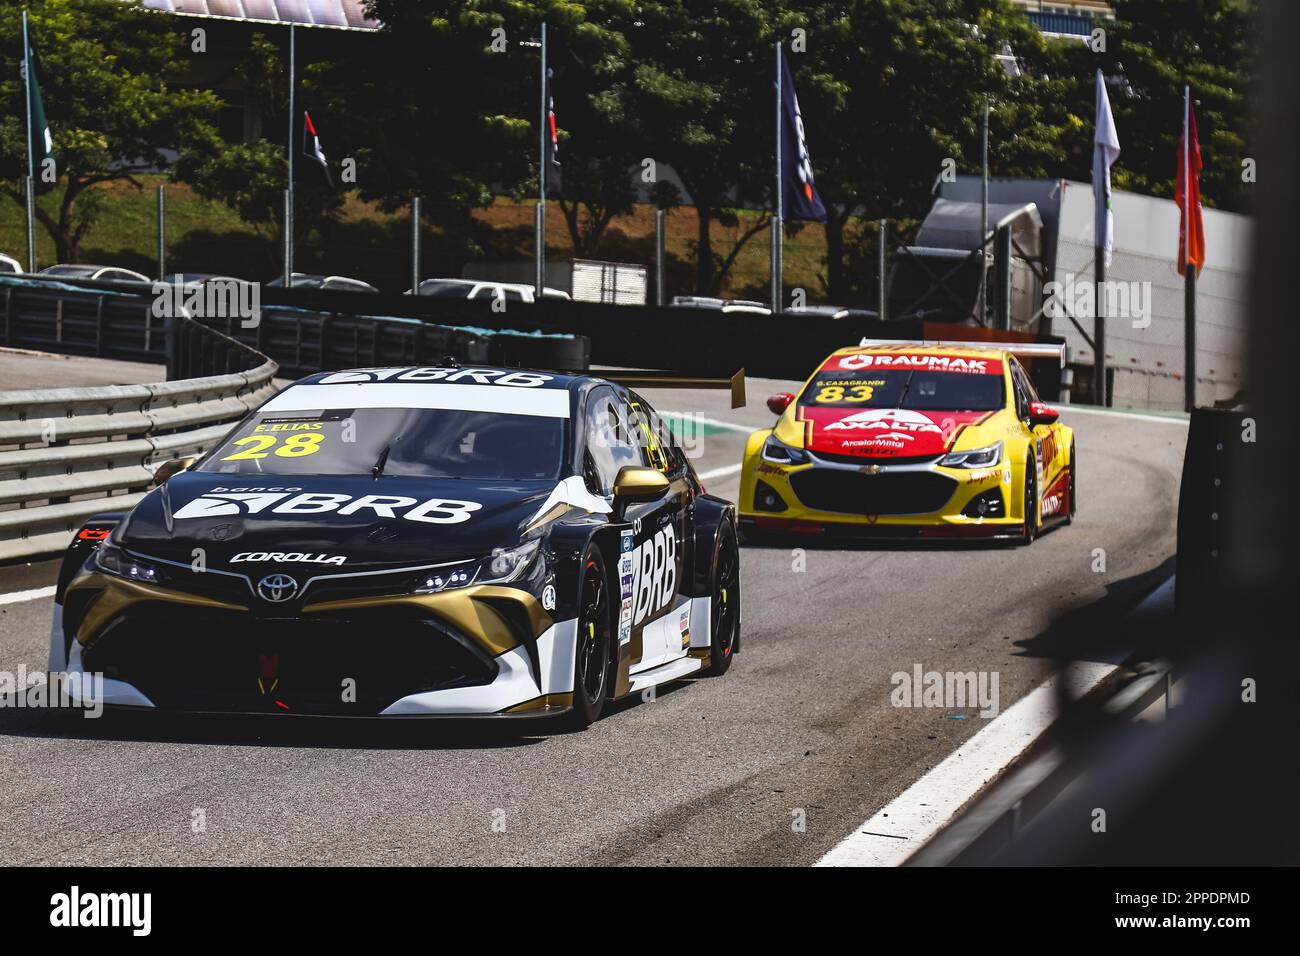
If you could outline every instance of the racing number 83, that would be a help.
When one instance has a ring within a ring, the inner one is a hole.
[[[820,389],[815,400],[819,403],[831,403],[843,401],[858,402],[870,400],[875,389],[868,385],[855,385],[848,388],[850,394],[845,396],[845,386],[826,386]]]
[[[319,433],[299,433],[289,437],[273,452],[277,457],[296,458],[313,454],[318,451],[325,436]],[[280,441],[277,435],[253,435],[232,442],[236,446],[252,446],[233,454],[223,457],[221,461],[230,461],[260,459],[267,457],[267,452]]]

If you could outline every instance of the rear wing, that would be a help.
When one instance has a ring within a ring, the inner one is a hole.
[[[672,388],[729,389],[731,394],[731,408],[745,407],[746,402],[744,369],[740,369],[731,378],[685,376],[669,372],[646,370],[626,370],[596,371],[591,374],[623,386],[636,389],[645,388]]]
[[[1056,358],[1061,368],[1065,368],[1067,361],[1067,349],[1065,344],[1033,343],[994,341],[897,340],[863,338],[859,343],[860,347],[888,347],[897,346],[918,348],[988,348],[1008,352],[1019,358],[1033,359]]]

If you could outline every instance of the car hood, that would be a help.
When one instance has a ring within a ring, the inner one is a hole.
[[[181,472],[143,498],[115,533],[116,543],[138,553],[191,565],[199,548],[207,568],[248,571],[300,565],[311,571],[356,571],[414,566],[481,557],[496,547],[512,546],[556,489],[558,481],[480,481],[389,476],[280,476],[254,477]]]
[[[949,452],[965,427],[981,423],[996,412],[921,411],[897,408],[872,408],[856,410],[850,408],[801,405],[797,416],[806,426],[806,447],[815,453],[874,458],[907,458],[937,456]]]

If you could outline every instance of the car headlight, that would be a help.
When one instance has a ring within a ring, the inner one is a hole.
[[[453,568],[436,570],[427,574],[415,593],[435,593],[474,584],[496,584],[513,582],[522,577],[540,550],[541,538],[537,537],[510,548],[497,548],[487,557],[475,562],[469,562]]]
[[[162,572],[156,565],[130,554],[117,545],[106,540],[100,544],[95,554],[95,566],[105,573],[125,579],[150,583],[156,583],[162,578]]]
[[[938,462],[939,466],[958,468],[972,468],[989,467],[997,464],[1001,461],[1003,445],[1001,441],[993,445],[981,448],[954,452],[946,455]]]
[[[778,440],[773,436],[769,436],[762,449],[761,456],[766,461],[784,465],[795,465],[808,463],[810,459],[806,451],[786,445]]]

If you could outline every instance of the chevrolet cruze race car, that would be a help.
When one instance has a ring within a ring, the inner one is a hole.
[[[835,351],[809,379],[797,397],[786,392],[769,398],[769,408],[780,416],[774,428],[755,432],[748,439],[742,467],[740,518],[742,533],[833,531],[879,537],[1010,537],[1029,544],[1047,522],[1068,522],[1076,511],[1074,437],[1053,409],[1041,402],[1028,375],[1012,352],[997,348],[931,343],[867,344]],[[1060,352],[1053,347],[1023,346],[1025,353]]]
[[[446,715],[567,716],[581,726],[598,718],[606,702],[685,675],[726,672],[739,641],[740,589],[734,505],[707,494],[671,432],[636,393],[604,379],[510,369],[441,367],[370,369],[312,375],[290,386],[249,415],[201,461],[163,465],[157,487],[126,514],[96,516],[75,535],[57,589],[50,653],[51,673],[103,674],[106,704],[187,711],[418,717]]]

